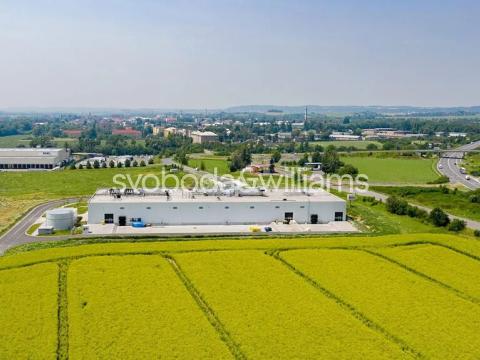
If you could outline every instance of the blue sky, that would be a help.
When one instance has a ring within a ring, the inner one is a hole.
[[[0,107],[97,107],[216,108],[242,104],[394,105],[444,106],[480,104],[480,25],[480,1],[410,1],[265,1],[223,1],[83,0],[43,1],[2,0],[0,6]]]

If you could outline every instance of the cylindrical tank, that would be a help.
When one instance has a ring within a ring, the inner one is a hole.
[[[59,209],[48,210],[46,213],[46,225],[51,226],[56,230],[67,230],[71,229],[74,225],[75,221],[76,213],[75,209],[71,208],[57,208]]]

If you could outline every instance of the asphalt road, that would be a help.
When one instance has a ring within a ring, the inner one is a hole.
[[[11,228],[0,237],[0,255],[8,248],[27,243],[45,240],[59,240],[69,238],[69,236],[49,237],[35,237],[27,235],[26,232],[33,223],[46,211],[50,209],[62,206],[66,204],[78,201],[79,200],[75,198],[70,199],[54,200],[39,205],[31,210]]]
[[[451,183],[458,183],[462,184],[468,188],[474,190],[480,188],[480,181],[471,175],[469,180],[466,179],[466,174],[462,174],[460,170],[461,166],[461,158],[463,154],[462,150],[473,150],[480,147],[480,141],[478,141],[473,143],[462,146],[456,149],[458,152],[448,154],[449,157],[444,157],[440,159],[437,165],[438,171],[449,178]]]

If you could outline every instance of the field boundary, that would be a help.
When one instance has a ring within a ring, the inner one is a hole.
[[[308,246],[303,245],[288,247],[276,246],[240,247],[236,248],[224,247],[201,249],[187,249],[167,250],[163,249],[155,250],[133,251],[103,252],[83,254],[75,254],[33,261],[28,261],[24,263],[16,264],[11,264],[3,266],[0,263],[0,271],[27,267],[39,264],[50,263],[57,263],[63,261],[72,261],[83,258],[95,256],[99,257],[106,256],[150,255],[160,255],[199,252],[232,251],[241,251],[254,250],[266,252],[273,251],[281,252],[299,250],[362,250],[366,249],[371,250],[376,250],[384,248],[391,248],[407,246],[424,245],[429,245],[442,247],[468,257],[476,261],[480,261],[480,256],[478,256],[442,243],[437,243],[427,240],[417,240],[401,243],[384,244],[350,245],[342,246],[338,245]],[[104,244],[114,244],[116,243],[105,242]],[[201,241],[199,238],[192,241]],[[135,241],[130,241],[131,244],[136,243]],[[251,239],[255,241],[260,239]],[[144,245],[149,242],[143,242]],[[74,248],[74,246],[69,247],[67,248]],[[246,239],[238,239],[241,240],[248,240]]]
[[[163,254],[164,259],[169,263],[181,282],[197,304],[202,312],[218,334],[220,338],[227,346],[233,356],[237,359],[247,359],[247,358],[240,348],[240,347],[233,339],[223,324],[213,310],[194,285],[172,256],[165,254]]]
[[[422,278],[427,281],[432,283],[453,293],[457,296],[463,299],[478,305],[480,304],[480,299],[472,296],[445,283],[430,276],[407,265],[399,261],[389,257],[385,255],[371,250],[365,249],[361,249],[357,250],[379,258],[392,264],[399,267],[404,270]]]
[[[57,359],[64,360],[69,358],[69,344],[68,335],[69,331],[68,316],[68,308],[67,285],[68,270],[70,261],[66,260],[58,261],[58,310],[58,317],[57,350]]]
[[[396,344],[405,352],[417,358],[422,359],[426,357],[423,354],[416,350],[403,340],[388,331],[379,324],[370,319],[352,305],[331,291],[324,287],[317,281],[298,269],[292,264],[280,256],[280,252],[275,250],[271,251],[266,251],[265,254],[274,258],[295,274],[303,279],[307,283],[319,291],[326,297],[333,301],[345,311],[371,329],[385,337],[388,340]]]

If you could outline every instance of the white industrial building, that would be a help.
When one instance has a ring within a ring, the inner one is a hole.
[[[62,165],[69,158],[69,154],[67,150],[62,148],[0,148],[0,169],[15,170],[44,169],[53,169]]]
[[[269,224],[276,221],[289,221],[293,220],[298,223],[319,224],[346,220],[346,201],[325,191],[302,192],[268,191],[256,189],[241,189],[193,191],[169,191],[146,192],[142,190],[127,189],[123,190],[104,189],[96,192],[89,201],[88,208],[88,223],[93,224],[115,224],[121,226],[130,225],[137,223],[156,225],[192,225],[249,224]]]

